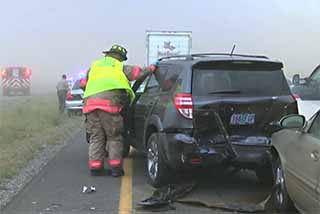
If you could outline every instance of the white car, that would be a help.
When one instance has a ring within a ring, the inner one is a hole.
[[[67,112],[69,116],[76,115],[80,115],[82,114],[83,102],[83,98],[84,92],[80,87],[80,80],[76,80],[72,87],[72,90],[67,93],[66,101],[66,105],[65,105]]]

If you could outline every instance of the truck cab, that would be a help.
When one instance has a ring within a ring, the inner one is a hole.
[[[10,66],[12,67],[7,67],[0,70],[0,76],[2,79],[1,86],[2,84],[2,90],[3,96],[22,95],[30,95],[31,83],[31,78],[32,72],[30,68],[22,66]]]
[[[303,78],[302,79],[298,73],[294,75],[292,80],[293,86],[291,90],[294,95],[299,98],[298,103],[298,105],[299,113],[304,115],[307,119],[311,117],[319,108],[320,110],[320,64],[319,64],[308,77]]]

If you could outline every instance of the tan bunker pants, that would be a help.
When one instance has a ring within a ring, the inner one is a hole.
[[[109,154],[109,163],[110,167],[117,167],[121,166],[122,161],[123,141],[122,133],[123,131],[123,119],[120,113],[110,113],[100,110],[96,110],[87,114],[86,113],[87,121],[87,131],[90,135],[89,154],[89,160],[103,160],[107,151]]]

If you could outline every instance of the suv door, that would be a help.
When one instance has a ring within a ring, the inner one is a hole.
[[[158,98],[158,94],[160,90],[160,86],[159,83],[155,77],[155,75],[151,75],[148,79],[146,85],[146,86],[142,94],[137,99],[135,105],[134,103],[133,122],[134,128],[136,141],[138,142],[137,145],[138,148],[144,148],[143,141],[143,137],[144,137],[146,121],[148,120],[149,116],[152,111],[153,107],[157,102]]]

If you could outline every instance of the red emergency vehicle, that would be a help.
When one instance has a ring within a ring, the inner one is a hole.
[[[23,66],[14,66],[10,67],[7,67],[0,70],[0,75],[2,79],[2,90],[3,96],[18,95],[30,95],[31,85],[31,79],[32,71],[30,68]]]

